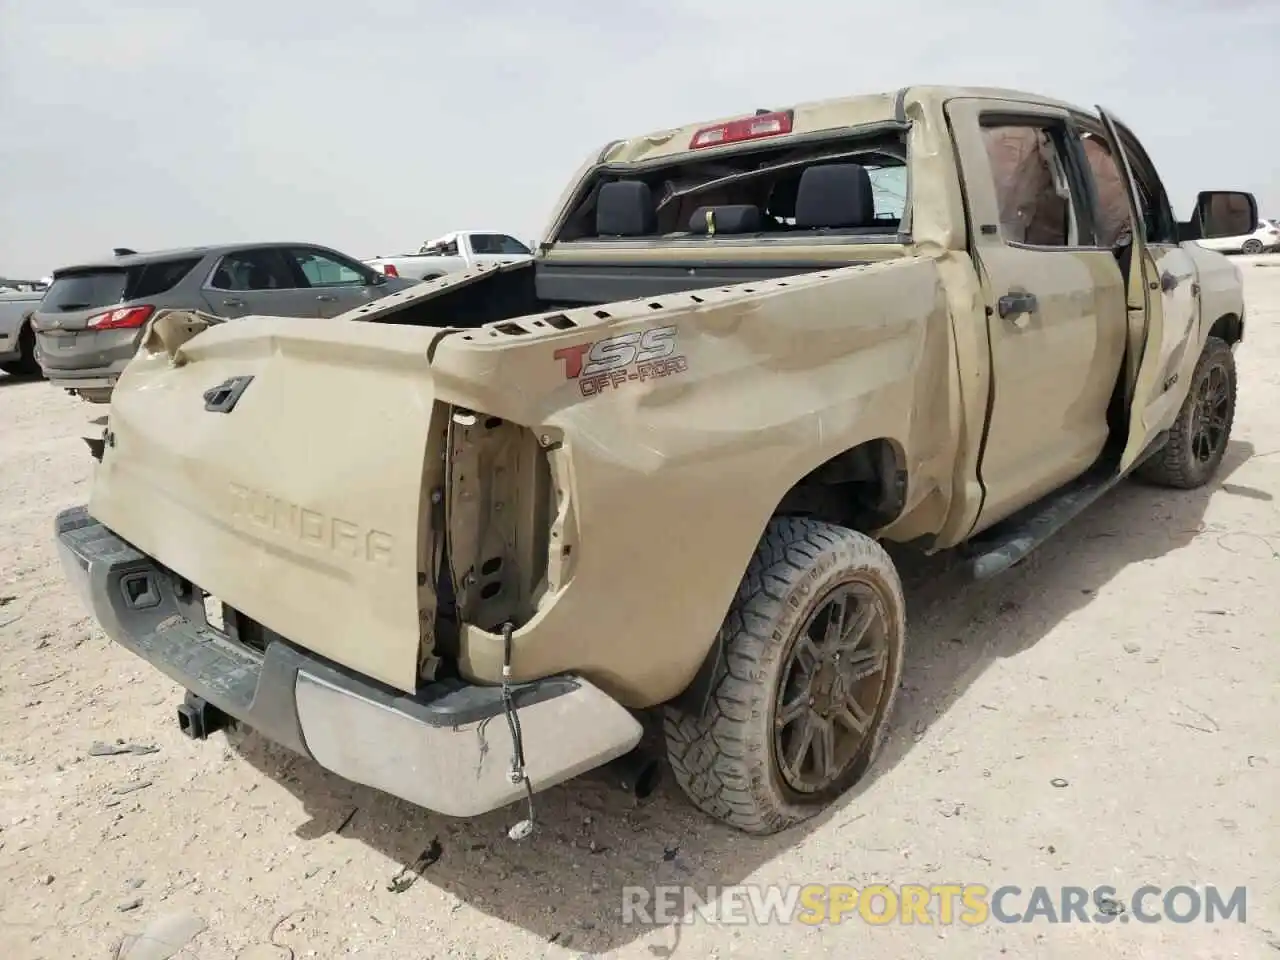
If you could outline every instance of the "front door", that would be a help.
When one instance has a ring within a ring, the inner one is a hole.
[[[321,317],[334,317],[378,298],[378,289],[374,284],[374,271],[340,257],[333,252],[311,247],[293,247],[284,252],[301,283],[305,280],[312,297],[314,315]]]
[[[1179,246],[1172,217],[1154,170],[1137,140],[1113,118],[1099,107],[1099,115],[1129,185],[1128,198],[1134,225],[1132,266],[1128,280],[1128,353],[1126,376],[1128,407],[1128,434],[1119,466],[1122,472],[1133,466],[1161,432],[1167,430],[1176,418],[1197,358],[1199,307],[1197,275],[1192,257]]]
[[[973,533],[989,526],[1085,472],[1101,454],[1108,435],[1106,413],[1124,351],[1125,325],[1123,277],[1112,251],[1096,246],[1082,171],[1065,112],[1040,106],[967,99],[950,102],[948,109],[964,175],[973,255],[982,284],[991,367],[989,411],[979,470],[985,499]]]

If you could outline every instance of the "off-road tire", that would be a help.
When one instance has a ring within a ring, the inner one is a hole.
[[[1264,246],[1262,242],[1256,238],[1251,238],[1243,243],[1241,253],[1248,255],[1255,255],[1260,254],[1264,251]]]
[[[1235,412],[1237,380],[1233,353],[1227,343],[1217,337],[1209,337],[1192,375],[1190,387],[1170,432],[1166,445],[1134,471],[1135,479],[1151,484],[1178,489],[1193,489],[1203,486],[1218,470],[1228,445]],[[1203,460],[1196,456],[1194,446],[1197,406],[1201,391],[1215,368],[1225,373],[1227,389],[1226,426],[1224,435],[1209,459]]]
[[[42,370],[38,361],[35,335],[30,323],[24,323],[19,332],[18,340],[19,348],[19,356],[17,360],[0,363],[0,370],[15,377],[37,377],[42,375]]]
[[[724,647],[726,668],[700,715],[670,705],[665,709],[664,728],[668,759],[675,778],[695,807],[750,834],[771,834],[814,816],[852,786],[871,767],[882,741],[901,680],[905,632],[905,606],[900,579],[888,554],[871,538],[843,527],[807,519],[778,518],[770,522],[745,573],[717,639]],[[775,708],[797,639],[833,590],[851,584],[872,590],[883,617],[883,645],[887,661],[879,701],[861,746],[839,776],[818,792],[798,793],[783,780],[775,750]]]

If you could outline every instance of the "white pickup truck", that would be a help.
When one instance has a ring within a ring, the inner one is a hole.
[[[476,230],[452,232],[423,244],[417,253],[375,258],[363,261],[366,265],[387,275],[418,280],[428,280],[477,266],[513,263],[531,259],[532,251],[524,244],[510,235],[501,232]]]

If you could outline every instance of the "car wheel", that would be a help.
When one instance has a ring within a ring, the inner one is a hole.
[[[1225,454],[1233,424],[1237,383],[1234,355],[1228,345],[1221,339],[1209,337],[1193,374],[1190,388],[1171,430],[1166,445],[1135,471],[1135,478],[1157,485],[1179,489],[1193,489],[1204,485],[1216,472]]]
[[[36,339],[34,331],[29,323],[25,323],[20,330],[18,339],[19,349],[19,356],[17,360],[0,364],[0,369],[13,376],[30,377],[42,377],[42,369],[39,363]]]
[[[845,528],[809,519],[778,518],[769,525],[753,557],[721,629],[725,669],[700,713],[669,705],[663,718],[668,758],[675,779],[695,806],[735,827],[751,834],[771,834],[814,816],[866,774],[880,746],[900,683],[905,639],[905,606],[899,577],[887,553],[872,538]]]
[[[1262,242],[1256,238],[1251,238],[1244,242],[1242,248],[1242,253],[1250,255],[1255,255],[1263,252],[1264,246]]]

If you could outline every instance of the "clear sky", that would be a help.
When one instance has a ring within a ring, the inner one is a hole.
[[[321,0],[0,0],[0,274],[29,277],[121,245],[141,249],[221,241],[291,239],[326,243],[360,257],[414,250],[423,240],[453,229],[496,228],[533,240],[568,178],[591,151],[614,137],[792,102],[928,82],[1012,86],[1111,109],[1143,138],[1164,177],[1179,215],[1185,217],[1198,189],[1237,188],[1255,191],[1265,216],[1280,216],[1280,0],[629,0],[624,4],[577,0],[380,0],[367,4]]]

